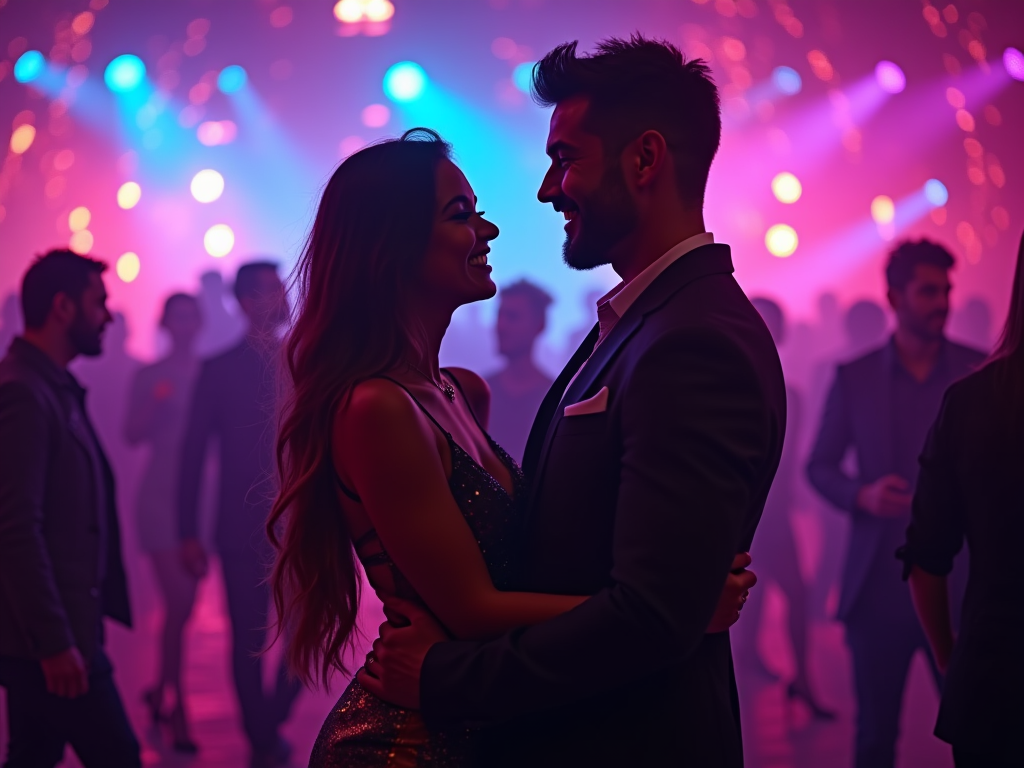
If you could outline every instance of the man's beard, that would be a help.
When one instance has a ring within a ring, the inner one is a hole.
[[[97,327],[92,327],[85,321],[80,308],[68,332],[69,339],[77,353],[89,357],[95,357],[102,354],[102,339],[103,325]]]
[[[944,336],[946,321],[948,317],[948,312],[935,312],[919,320],[916,316],[910,326],[912,333],[920,339],[928,342],[941,340]],[[942,318],[943,322],[937,331],[933,330],[932,321],[938,317]]]
[[[563,248],[563,260],[571,269],[588,270],[610,262],[609,251],[636,228],[638,218],[636,209],[626,187],[621,169],[615,162],[606,168],[600,185],[591,198],[585,202],[586,212],[581,204],[577,213],[578,220],[576,237],[571,239],[567,233]]]

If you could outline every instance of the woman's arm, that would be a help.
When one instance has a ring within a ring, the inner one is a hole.
[[[950,608],[947,577],[932,575],[914,564],[909,576],[909,585],[914,606],[940,672],[946,673],[955,640]]]
[[[389,382],[372,379],[356,387],[350,400],[337,414],[333,428],[333,459],[337,470],[359,496],[386,552],[431,610],[455,637],[468,640],[494,638],[514,627],[537,624],[582,604],[586,597],[500,591],[495,588],[478,545],[450,491],[440,449],[440,438],[407,394]]]

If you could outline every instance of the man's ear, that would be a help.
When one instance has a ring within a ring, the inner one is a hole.
[[[635,175],[636,186],[649,186],[661,174],[669,163],[669,152],[665,138],[659,131],[649,130],[643,133],[632,143],[634,155]]]
[[[53,299],[48,317],[57,321],[62,327],[66,327],[70,325],[74,319],[78,311],[78,303],[67,294],[63,292],[58,292]]]

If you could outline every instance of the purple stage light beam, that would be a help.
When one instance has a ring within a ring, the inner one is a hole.
[[[897,94],[903,91],[906,86],[906,78],[904,73],[898,65],[891,61],[883,60],[876,65],[875,71],[875,75],[877,83],[886,93],[893,94]]]
[[[1019,81],[1024,81],[1024,53],[1017,49],[1009,46],[1003,53],[1003,64],[1005,69],[1012,79]]]

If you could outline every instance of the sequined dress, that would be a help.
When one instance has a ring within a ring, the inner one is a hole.
[[[376,698],[353,679],[325,721],[313,749],[309,764],[311,768],[407,768],[415,767],[448,768],[467,768],[474,765],[478,734],[468,729],[439,732],[427,730],[418,711],[399,708]],[[503,486],[456,443],[419,401],[406,389],[416,404],[444,435],[450,449],[452,465],[449,487],[481,550],[493,583],[497,589],[511,589],[518,571],[520,534],[523,522],[522,506],[526,499],[525,478],[518,464],[488,436],[492,450],[510,472],[513,482],[513,495],[509,495]],[[372,531],[354,544],[364,568],[383,565],[390,567],[398,596],[422,604],[421,600],[384,551],[369,555],[361,554],[367,544],[376,541],[376,534]],[[359,499],[339,481],[340,490],[355,501]],[[458,385],[457,378],[446,372],[449,378]]]

